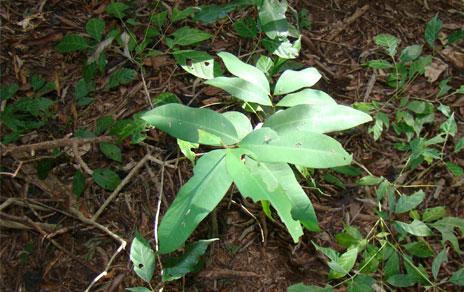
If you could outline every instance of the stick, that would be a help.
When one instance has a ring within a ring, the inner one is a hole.
[[[367,12],[369,8],[369,4],[367,4],[362,7],[357,9],[351,16],[343,20],[341,24],[330,33],[325,39],[329,41],[331,41],[336,37],[360,17]]]
[[[89,138],[65,138],[32,144],[17,146],[10,146],[6,148],[2,155],[3,156],[9,153],[30,152],[40,150],[50,149],[68,146],[72,146],[74,143],[78,146],[91,143],[110,142],[115,140],[115,138],[110,136],[99,136],[101,137]]]

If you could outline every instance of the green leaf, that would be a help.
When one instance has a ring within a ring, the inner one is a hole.
[[[412,45],[403,49],[400,55],[400,61],[403,62],[407,62],[412,61],[416,59],[421,55],[423,46],[421,45]]]
[[[198,148],[199,146],[199,144],[195,143],[193,143],[181,140],[182,139],[177,139],[177,143],[182,153],[193,163],[194,163],[196,155],[195,154],[192,150],[192,148]]]
[[[457,131],[457,126],[456,122],[454,118],[454,113],[452,113],[448,119],[440,126],[440,130],[444,132],[445,134],[450,135],[454,137],[456,135]]]
[[[425,56],[421,56],[417,59],[411,63],[409,71],[409,76],[411,77],[415,75],[416,74],[423,75],[425,71],[425,68],[431,64],[432,64],[432,57],[431,55],[427,55]]]
[[[313,285],[306,285],[302,283],[298,283],[290,286],[287,288],[287,292],[332,292],[334,288],[330,287],[321,287]]]
[[[235,56],[227,52],[221,52],[217,54],[222,60],[228,71],[232,74],[254,85],[267,94],[269,94],[270,90],[269,83],[266,77],[262,71],[251,65],[245,63]]]
[[[291,107],[302,104],[313,105],[324,105],[329,104],[331,105],[336,104],[335,100],[326,93],[322,91],[313,89],[303,89],[301,91],[284,96],[277,104],[277,106],[286,107]]]
[[[8,84],[2,85],[0,87],[0,101],[7,100],[11,98],[16,94],[19,89],[19,87],[17,83],[10,83],[12,84]]]
[[[422,221],[425,222],[430,222],[435,221],[442,218],[447,215],[445,207],[439,206],[438,207],[428,208],[425,210],[422,216]]]
[[[394,212],[398,214],[406,212],[415,208],[422,202],[425,196],[425,193],[421,190],[418,191],[409,196],[403,195],[398,199],[395,210]]]
[[[125,11],[130,7],[124,3],[120,2],[112,2],[114,3],[110,3],[106,8],[106,12],[111,15],[117,18],[122,18],[126,16]]]
[[[448,81],[449,82],[451,78],[446,78],[448,79],[441,80],[439,83],[439,91],[437,95],[437,97],[441,97],[447,94],[452,88],[452,87],[448,85]],[[439,108],[441,106],[440,104]]]
[[[448,44],[452,44],[464,39],[464,28],[463,30],[462,28],[455,31],[448,36]]]
[[[183,20],[192,15],[193,15],[198,8],[194,7],[188,7],[182,10],[180,10],[176,7],[175,6],[172,10],[172,15],[171,19],[172,23],[174,23]]]
[[[150,23],[153,23],[156,27],[160,29],[166,22],[168,12],[166,11],[162,11],[162,12],[155,14],[151,15],[150,18]]]
[[[448,240],[456,252],[461,253],[458,240],[454,232],[454,228],[459,228],[462,234],[464,231],[464,219],[455,217],[446,217],[442,219],[431,224],[432,227],[436,229],[441,233],[442,237],[441,242],[443,246]]]
[[[416,284],[417,283],[417,279],[413,276],[408,274],[399,274],[391,276],[387,279],[387,283],[395,287],[410,287]]]
[[[103,142],[99,144],[100,151],[108,158],[118,162],[122,162],[122,156],[121,149],[116,145],[111,143]]]
[[[159,252],[163,254],[171,252],[182,246],[193,231],[198,225],[217,205],[223,197],[231,185],[232,181],[227,171],[225,163],[225,156],[226,152],[223,150],[214,150],[202,156],[198,161],[193,170],[194,175],[188,182],[181,187],[175,199],[162,219],[161,223],[158,230],[159,246]]]
[[[150,282],[153,276],[155,268],[155,253],[151,248],[149,242],[144,239],[141,235],[137,233],[135,238],[133,239],[130,250],[130,259],[133,263],[134,267],[133,268],[137,275],[146,282]]]
[[[227,169],[239,191],[245,197],[250,197],[254,202],[263,201],[269,201],[277,212],[280,218],[287,228],[295,243],[298,241],[303,232],[299,222],[292,218],[291,213],[292,206],[288,196],[280,184],[278,180],[274,177],[266,164],[259,164],[252,160],[247,160],[246,166],[241,160],[239,155],[235,154],[230,150],[226,157],[226,163]],[[266,174],[272,174],[267,178]]]
[[[359,230],[355,227],[347,225],[346,227],[345,225],[343,232],[336,234],[335,239],[336,237],[337,243],[346,248],[348,248],[359,243],[360,240],[362,240],[362,235]]]
[[[251,123],[247,116],[239,112],[233,111],[229,111],[222,114],[222,115],[232,123],[236,131],[238,136],[237,136],[239,140],[241,140],[253,130]]]
[[[456,285],[460,286],[464,286],[464,268],[462,268],[455,272],[454,272],[449,280],[449,282],[450,282]]]
[[[350,107],[334,104],[312,105],[302,104],[277,112],[267,119],[263,125],[265,127],[269,127],[280,133],[291,131],[309,131],[319,133],[326,133],[335,131],[339,131],[351,128],[370,121],[373,120],[369,115]]]
[[[95,40],[100,41],[102,40],[102,35],[104,31],[105,27],[105,23],[103,20],[96,18],[92,18],[86,23],[86,27],[85,28],[87,33],[95,39]]]
[[[222,18],[226,17],[228,13],[232,11],[231,7],[224,6],[220,5],[213,4],[211,5],[206,5],[199,7],[199,11],[197,12],[193,18],[194,21],[196,21],[200,22],[205,25],[213,23],[217,21]]]
[[[186,252],[182,255],[178,257],[171,259],[167,262],[163,263],[163,274],[162,278],[163,282],[176,280],[181,278],[187,274],[187,273],[196,272],[200,263],[200,257],[204,255],[210,243],[218,239],[210,239],[208,240],[200,240],[196,242],[189,246]]]
[[[153,105],[156,107],[172,103],[181,103],[181,101],[176,94],[169,92],[163,92],[154,98],[153,99]]]
[[[358,248],[356,247],[354,248],[348,249],[346,252],[341,255],[340,256],[336,261],[332,261],[328,263],[328,264],[331,269],[331,270],[328,275],[329,279],[336,279],[341,278],[348,274],[354,266],[356,262],[357,257],[358,253]]]
[[[108,116],[103,116],[97,119],[96,124],[95,134],[98,135],[100,135],[110,129],[114,122],[112,116],[110,115],[106,115]]]
[[[205,79],[212,79],[219,75],[221,71],[219,65],[214,61],[213,57],[206,53],[202,51],[186,50],[180,50],[173,52],[174,58],[175,56],[176,61],[184,70],[193,75],[200,78]]]
[[[417,236],[423,236],[421,237],[433,235],[432,234],[432,232],[428,226],[421,221],[419,220],[413,220],[413,222],[409,224],[404,222],[396,221],[395,222],[401,229],[410,234]]]
[[[464,149],[464,137],[461,137],[456,143],[454,148],[454,152],[456,153],[459,152]]]
[[[367,66],[374,69],[388,69],[393,67],[393,65],[389,62],[385,60],[381,59],[376,59],[378,60],[372,60],[368,61]]]
[[[107,190],[112,191],[120,184],[121,180],[119,176],[113,171],[107,168],[103,168],[99,169],[95,169],[92,175],[93,180],[101,187]]]
[[[375,35],[374,41],[377,45],[385,48],[390,56],[393,57],[395,56],[398,44],[399,44],[399,40],[395,36],[388,34],[380,34],[376,36]]]
[[[130,83],[131,82],[137,77],[137,73],[134,69],[123,68],[113,72],[109,77],[108,84],[108,89],[112,89],[121,85],[125,85]]]
[[[435,280],[437,280],[438,274],[441,267],[443,263],[447,263],[448,262],[447,251],[448,250],[444,249],[440,251],[440,252],[434,259],[432,263],[432,274]]]
[[[145,287],[129,287],[131,288],[126,288],[126,290],[133,292],[152,292],[152,290]]]
[[[442,27],[443,26],[443,22],[438,18],[438,12],[436,15],[427,22],[425,29],[425,36],[424,36],[427,43],[433,48],[435,47],[435,42],[438,38],[438,34]]]
[[[273,69],[274,65],[274,64],[273,60],[269,57],[264,55],[260,55],[256,63],[256,68],[257,68],[263,72],[267,76],[268,76],[272,75],[271,70]]]
[[[333,249],[332,248],[328,248],[322,247],[311,241],[312,243],[315,247],[317,251],[321,252],[326,256],[332,261],[337,261],[339,257],[339,253]]]
[[[448,169],[453,175],[457,177],[462,176],[464,175],[464,171],[463,168],[458,165],[448,161],[448,162],[445,163]]]
[[[274,91],[274,95],[280,95],[288,93],[293,92],[302,88],[306,87],[310,87],[317,83],[320,80],[321,76],[316,68],[310,67],[312,68],[307,68],[299,71],[289,70],[284,71],[280,77],[277,81]]]
[[[69,35],[65,35],[58,45],[56,47],[59,53],[67,53],[85,50],[89,45],[88,44],[86,39],[78,35],[74,34],[67,34]]]
[[[388,258],[385,264],[384,271],[384,276],[387,280],[388,279],[392,276],[398,274],[400,271],[400,260],[397,252],[395,251],[393,251],[391,255]]]
[[[155,108],[143,114],[141,118],[151,125],[177,138],[188,142],[219,146],[223,143],[230,145],[238,142],[238,136],[233,124],[226,118],[222,115],[210,109],[196,108],[191,108],[185,105],[172,103]]]
[[[81,171],[77,170],[74,175],[73,177],[72,190],[78,199],[79,198],[85,189],[85,176],[83,175]]]
[[[212,37],[212,35],[197,29],[185,26],[175,31],[175,32],[170,35],[173,39],[167,40],[168,47],[181,46],[187,46],[201,42],[206,40]]]
[[[257,35],[257,31],[256,24],[255,20],[252,17],[248,16],[243,19],[236,21],[233,25],[234,30],[239,36],[244,38],[251,39],[255,38]]]
[[[430,257],[434,255],[433,251],[429,245],[426,242],[422,241],[416,241],[403,245],[403,247],[413,256],[414,256],[422,258],[426,258]]]
[[[261,88],[245,80],[239,78],[233,77],[218,77],[206,81],[205,84],[220,88],[224,90],[233,96],[244,101],[249,102],[255,103],[268,106],[270,106],[273,104],[269,98],[268,93]]]
[[[262,42],[263,46],[271,53],[283,59],[292,59],[297,58],[301,49],[301,36],[292,43],[287,39],[283,40],[271,40],[266,38]]]
[[[256,160],[264,162],[285,162],[313,168],[323,168],[340,166],[350,164],[351,160],[351,156],[345,151],[339,142],[328,136],[322,134],[304,131],[295,131],[279,135],[270,128],[262,128],[253,132],[244,138],[239,144],[240,147],[249,151]]]
[[[289,26],[286,18],[285,13],[287,9],[287,1],[271,0],[264,0],[258,8],[259,18],[261,29],[271,40],[276,39],[281,39],[287,37],[289,33]]]

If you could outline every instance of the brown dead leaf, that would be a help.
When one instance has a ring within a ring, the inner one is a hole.
[[[203,91],[204,94],[208,96],[213,96],[218,94],[223,91],[222,90],[218,88],[210,86],[208,87],[206,87]]]
[[[174,61],[167,55],[158,55],[160,56],[149,57],[144,59],[143,62],[144,65],[153,67],[155,69],[160,69],[158,68],[164,67],[168,65],[173,65],[174,63]]]
[[[425,72],[424,74],[425,76],[428,80],[431,83],[435,82],[439,77],[448,67],[448,65],[442,62],[437,60],[436,62],[434,59],[433,63],[425,68]]]
[[[464,53],[458,51],[452,47],[448,47],[442,51],[441,52],[443,56],[447,59],[455,66],[461,69],[464,69]]]

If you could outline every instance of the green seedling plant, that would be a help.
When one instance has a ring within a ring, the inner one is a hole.
[[[243,62],[230,53],[223,52],[218,54],[233,77],[223,76],[208,80],[204,83],[223,89],[243,102],[257,104],[271,112],[283,108],[271,114],[255,128],[244,114],[234,111],[219,113],[209,109],[193,108],[174,103],[161,106],[144,113],[141,117],[148,124],[173,136],[180,140],[219,148],[206,153],[199,159],[194,168],[194,175],[180,190],[175,200],[163,218],[158,230],[159,250],[161,254],[172,252],[181,247],[196,227],[217,205],[233,182],[243,195],[252,199],[256,202],[266,201],[276,210],[296,243],[303,232],[302,225],[309,230],[315,231],[319,230],[315,213],[307,196],[297,181],[291,168],[287,163],[312,168],[327,168],[351,164],[351,157],[336,140],[324,134],[350,128],[371,120],[370,116],[350,107],[339,105],[329,96],[321,91],[307,88],[314,85],[321,77],[315,68],[307,68],[300,71],[287,70],[283,72],[273,88],[274,97],[284,96],[274,105],[269,82],[264,73],[255,67]]]
[[[359,181],[360,185],[368,185],[377,186],[376,197],[378,205],[377,215],[378,219],[365,237],[356,227],[346,225],[343,231],[335,236],[337,243],[346,250],[341,254],[332,248],[322,247],[313,242],[316,250],[322,253],[327,259],[330,270],[328,276],[330,281],[338,283],[324,287],[308,286],[301,283],[289,287],[288,291],[307,291],[311,288],[323,291],[334,291],[334,288],[346,287],[350,291],[374,291],[378,289],[391,290],[419,285],[427,289],[446,291],[439,286],[447,285],[464,286],[464,269],[460,268],[448,278],[440,279],[440,268],[448,262],[448,255],[453,252],[462,255],[458,239],[464,235],[464,219],[447,215],[446,207],[440,206],[426,209],[422,212],[416,209],[424,200],[426,194],[421,190],[414,192],[410,195],[405,195],[392,183],[382,177],[366,176]],[[441,236],[440,245],[438,249],[430,243],[431,236]],[[433,258],[431,271],[425,270],[424,261]]]

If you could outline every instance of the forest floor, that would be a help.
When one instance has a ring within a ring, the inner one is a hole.
[[[110,261],[121,243],[112,237],[111,232],[130,242],[137,231],[153,243],[160,185],[164,195],[160,212],[162,216],[182,184],[191,176],[192,164],[187,160],[178,160],[175,168],[162,169],[158,163],[146,162],[106,207],[95,222],[90,219],[111,194],[87,179],[86,188],[80,198],[72,198],[71,187],[75,170],[83,161],[91,170],[111,166],[123,178],[148,154],[162,162],[182,157],[175,139],[151,129],[144,143],[130,144],[128,140],[122,143],[122,163],[109,160],[100,153],[95,143],[77,145],[78,158],[69,139],[78,129],[94,130],[97,119],[111,114],[115,120],[128,118],[148,108],[146,94],[154,97],[164,92],[173,92],[185,103],[189,103],[195,94],[194,107],[217,103],[229,98],[224,92],[194,82],[195,78],[181,69],[173,58],[165,55],[146,59],[144,79],[139,78],[114,90],[103,90],[109,79],[105,75],[98,80],[92,103],[78,108],[73,98],[74,85],[80,78],[81,67],[86,57],[80,53],[62,55],[56,51],[56,44],[68,33],[82,33],[87,20],[92,17],[104,17],[105,6],[109,1],[50,0],[46,1],[0,1],[1,45],[0,66],[2,83],[17,82],[25,95],[32,95],[28,79],[34,73],[56,84],[56,91],[47,95],[56,102],[53,106],[54,115],[47,125],[24,135],[12,144],[23,145],[64,139],[65,154],[56,158],[49,147],[35,150],[32,156],[2,146],[1,171],[11,173],[0,177],[1,208],[0,289],[4,291],[82,291],[109,265],[108,274],[98,281],[92,291],[123,291],[125,287],[141,286],[142,282],[133,271],[128,247]],[[357,185],[358,177],[341,176],[343,187],[324,181],[322,171],[315,176],[324,195],[308,190],[323,231],[317,233],[305,232],[300,243],[295,246],[283,225],[266,218],[260,206],[244,199],[232,188],[215,211],[200,224],[190,240],[218,237],[205,256],[204,268],[164,287],[165,291],[283,291],[290,285],[301,282],[325,286],[329,269],[323,256],[316,252],[311,242],[338,249],[334,236],[347,224],[356,226],[366,235],[377,220],[374,189]],[[373,101],[386,102],[392,90],[385,83],[385,76],[376,76],[373,70],[361,65],[381,54],[373,39],[380,33],[389,33],[400,38],[402,46],[424,42],[425,23],[437,13],[444,24],[441,32],[446,33],[464,27],[463,4],[460,0],[362,1],[355,0],[347,1],[297,0],[288,2],[297,10],[308,9],[312,27],[302,30],[303,40],[298,62],[318,69],[324,78],[316,85],[342,104]],[[376,175],[396,180],[409,156],[397,150],[392,145],[401,140],[392,129],[384,132],[377,142],[367,130],[368,126],[361,127],[338,134],[337,138],[359,163]],[[425,164],[401,174],[403,182],[413,185],[425,185],[426,198],[422,207],[445,206],[450,215],[464,217],[464,189],[462,177],[455,177],[443,166],[430,167]],[[190,24],[215,35],[214,39],[200,47],[214,56],[219,50],[231,52],[247,60],[249,52],[261,53],[257,39],[245,40],[236,35],[231,25],[244,14],[255,15],[256,9],[233,11],[229,16],[209,25]],[[421,76],[408,88],[407,95],[438,104],[435,98],[440,80],[452,77],[449,86],[457,88],[464,83],[464,51],[462,45],[453,46],[455,53],[434,55],[445,67],[433,83]],[[458,134],[454,141],[464,133],[464,95],[457,94],[440,101],[451,107],[458,125]],[[36,167],[38,162],[45,159],[53,165],[42,180]],[[139,15],[146,15],[151,1],[133,1]],[[464,263],[456,253],[449,256],[449,273]],[[440,116],[435,123],[426,125],[426,133],[435,133],[445,118]],[[114,58],[107,65],[110,71],[121,66],[124,58]],[[389,117],[394,121],[395,106],[391,104],[384,108]],[[165,1],[170,6],[188,7],[187,1]],[[452,156],[455,164],[464,167],[464,156]],[[70,205],[77,206],[84,218],[77,218]]]

